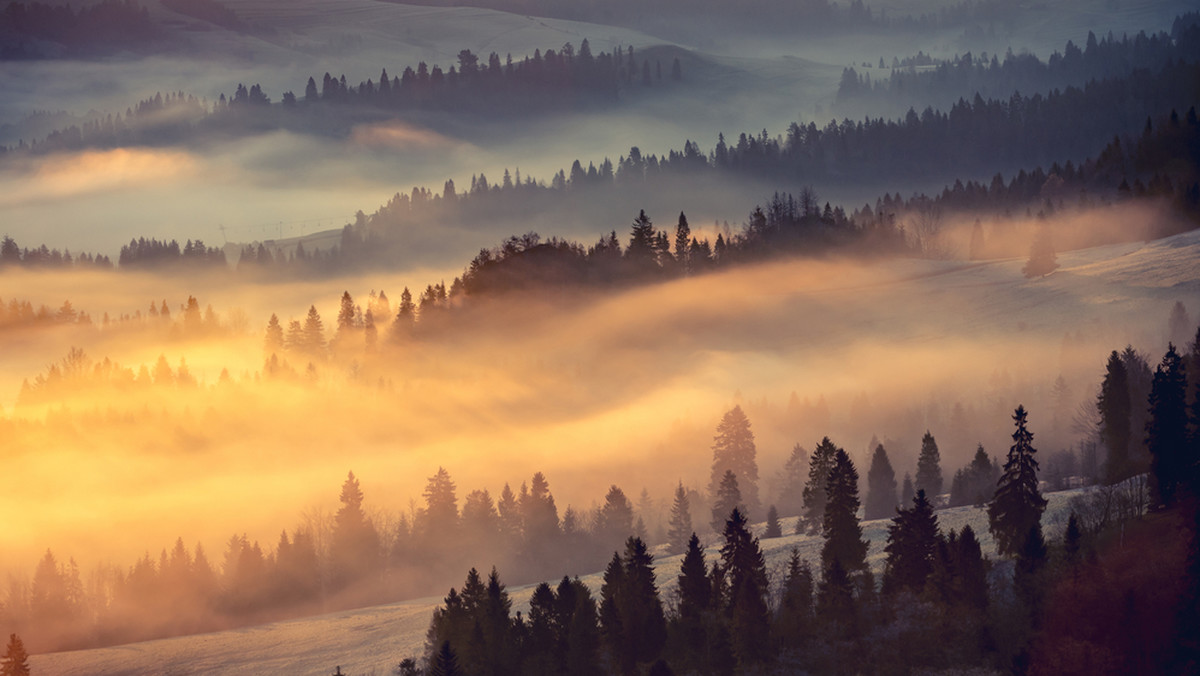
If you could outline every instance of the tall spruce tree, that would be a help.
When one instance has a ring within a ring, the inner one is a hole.
[[[601,621],[609,620],[604,635],[612,656],[624,674],[635,674],[637,665],[652,662],[658,658],[666,638],[666,622],[653,571],[653,559],[640,539],[631,536],[627,541],[623,558],[616,558],[610,563],[601,592],[602,598]]]
[[[1173,506],[1179,497],[1179,489],[1188,485],[1197,458],[1194,449],[1188,449],[1188,425],[1186,405],[1186,388],[1187,380],[1185,368],[1173,344],[1169,344],[1167,352],[1156,369],[1152,382],[1149,400],[1150,417],[1146,427],[1147,446],[1151,455],[1151,493],[1156,505]]]
[[[918,466],[914,484],[914,488],[917,492],[924,490],[931,503],[942,493],[943,485],[943,477],[940,465],[940,455],[936,441],[932,434],[927,430],[922,439],[921,449],[918,458]]]
[[[713,458],[710,476],[709,493],[715,497],[722,483],[726,471],[731,471],[736,475],[743,503],[749,517],[761,514],[757,487],[758,475],[754,437],[749,420],[739,405],[725,413],[717,427],[712,447]],[[722,517],[722,521],[729,516],[727,512]]]
[[[862,538],[862,529],[857,516],[860,505],[858,494],[859,475],[847,453],[839,448],[836,453],[826,484],[828,500],[824,513],[822,532],[824,543],[821,553],[823,571],[829,571],[835,560],[848,575],[866,569],[867,541]]]
[[[836,453],[840,450],[828,437],[824,437],[814,450],[809,462],[808,480],[803,490],[803,514],[796,527],[796,534],[806,533],[813,534],[821,531],[827,502],[827,483]]]
[[[738,665],[743,670],[770,658],[769,610],[767,604],[768,582],[764,558],[757,539],[750,534],[745,516],[735,507],[726,523],[723,534],[724,543],[721,549],[721,565],[727,586],[724,596],[728,601],[726,612],[730,620],[730,631],[734,655]]]
[[[883,578],[883,593],[892,594],[906,589],[915,593],[920,592],[933,571],[940,538],[936,515],[923,490],[918,490],[911,507],[899,511],[888,528],[888,536],[885,550],[887,557]]]
[[[1131,407],[1128,375],[1123,361],[1118,352],[1113,350],[1106,365],[1106,371],[1097,400],[1096,406],[1100,419],[1100,437],[1107,454],[1105,465],[1105,483],[1114,484],[1129,477],[1133,469],[1129,458],[1131,429]]]
[[[669,520],[668,540],[669,552],[678,553],[686,550],[688,541],[693,534],[693,529],[689,501],[686,490],[680,481],[675,492]]]
[[[895,474],[883,445],[879,444],[875,448],[867,478],[868,482],[865,516],[865,520],[888,518],[894,515],[899,503],[897,496],[897,484]]]
[[[988,508],[989,529],[995,538],[1000,555],[1012,555],[1019,551],[1031,528],[1040,523],[1040,517],[1047,503],[1038,490],[1036,450],[1032,445],[1033,433],[1027,430],[1027,413],[1023,406],[1018,406],[1013,417],[1016,429],[1012,435],[1014,442],[1010,449],[993,498]]]
[[[812,625],[814,582],[812,570],[807,560],[802,560],[798,548],[793,548],[790,553],[786,575],[783,584],[775,617],[774,632],[777,647],[796,646],[808,636]]]
[[[732,470],[726,470],[716,491],[712,511],[712,519],[710,524],[715,532],[722,532],[726,521],[733,510],[739,508],[744,509],[743,502],[737,477]]]
[[[31,672],[28,662],[28,654],[20,637],[12,632],[5,653],[0,661],[0,673],[4,676],[29,676]]]

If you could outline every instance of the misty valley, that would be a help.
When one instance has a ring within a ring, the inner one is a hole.
[[[1200,11],[1181,1],[796,0],[625,2],[381,0],[5,0],[0,10],[0,356],[0,675],[189,673],[326,674],[1182,674],[1200,670]]]

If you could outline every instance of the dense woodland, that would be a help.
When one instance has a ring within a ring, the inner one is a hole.
[[[74,58],[99,56],[123,51],[145,49],[162,37],[162,31],[151,19],[146,9],[134,0],[103,0],[76,9],[68,4],[51,4],[39,2],[8,2],[0,13],[0,61],[11,60],[70,57]]]
[[[844,71],[837,95],[838,109],[848,113],[902,113],[908,108],[922,109],[928,106],[938,109],[948,108],[961,98],[1004,99],[1016,91],[1028,95],[1083,86],[1090,81],[1119,77],[1138,70],[1155,72],[1175,61],[1194,62],[1200,59],[1200,14],[1193,12],[1177,17],[1170,31],[1150,35],[1140,32],[1132,38],[1127,34],[1117,38],[1111,33],[1099,39],[1090,31],[1082,49],[1069,40],[1062,52],[1055,52],[1044,60],[1029,53],[1015,54],[1010,50],[1003,56],[968,53],[937,63],[923,54],[902,60],[894,58],[890,66],[881,60],[876,71],[867,62],[858,70],[851,68]]]
[[[586,38],[577,47],[569,43],[514,60],[510,53],[503,59],[493,51],[485,58],[464,48],[457,55],[457,64],[446,68],[421,62],[393,76],[383,67],[376,80],[369,78],[355,85],[343,75],[310,76],[300,95],[287,90],[275,104],[261,86],[238,84],[234,91],[210,102],[182,92],[159,93],[116,115],[111,114],[51,132],[43,140],[21,141],[7,152],[51,152],[76,149],[193,143],[213,135],[245,134],[273,129],[286,129],[319,134],[346,135],[355,124],[388,119],[400,113],[427,110],[485,115],[490,119],[511,115],[540,115],[565,111],[595,111],[641,93],[660,91],[685,78],[676,50],[654,52],[646,57],[630,48],[593,54]]]
[[[1146,361],[1130,349],[1109,359],[1095,410],[1102,465],[1075,466],[1074,480],[1103,484],[1073,498],[1071,518],[1063,534],[1042,532],[1046,469],[1040,468],[1028,411],[1017,408],[1012,446],[1003,462],[982,450],[948,482],[934,434],[925,432],[917,462],[900,483],[883,444],[876,444],[864,482],[846,451],[826,436],[810,450],[796,444],[778,495],[762,491],[751,422],[740,406],[727,411],[714,429],[709,486],[676,488],[668,513],[654,518],[653,499],[612,486],[595,509],[558,508],[548,478],[540,473],[494,497],[485,488],[462,492],[443,467],[430,476],[418,506],[385,529],[376,521],[353,472],[341,486],[338,511],[330,524],[306,523],[282,533],[274,546],[233,534],[219,553],[182,540],[125,568],[107,568],[85,577],[76,563],[47,551],[28,582],[13,578],[0,611],[0,624],[36,651],[106,644],[206,630],[420,595],[433,586],[453,584],[450,571],[472,568],[462,589],[451,591],[429,628],[428,673],[441,673],[452,660],[464,674],[506,665],[514,670],[551,667],[569,673],[628,673],[661,660],[675,672],[740,673],[770,664],[816,671],[983,667],[1047,673],[1084,664],[1089,672],[1188,671],[1197,661],[1196,645],[1185,632],[1195,627],[1196,555],[1197,432],[1200,414],[1200,335],[1185,352],[1170,347],[1145,383]],[[780,521],[794,517],[793,533],[823,539],[819,562],[792,557],[783,573],[766,569],[758,539],[784,536]],[[976,532],[938,529],[938,510],[962,500],[986,506],[1000,559],[984,558]],[[514,585],[605,569],[602,587],[589,589],[571,578],[535,589],[528,616],[513,616],[498,570]],[[325,332],[318,316],[292,338],[273,319],[264,346],[296,354],[325,345]],[[882,573],[867,566],[861,519],[891,518]],[[677,588],[663,595],[652,569],[656,555],[682,554]],[[82,354],[71,354],[58,377],[108,377],[123,370],[107,362],[87,367]],[[204,387],[162,362],[143,387]],[[349,298],[338,333],[355,324]],[[1131,594],[1141,600],[1132,607],[1117,601]],[[716,556],[700,544],[716,541]],[[766,523],[751,531],[747,519]],[[1129,432],[1141,423],[1145,437]]]
[[[937,232],[942,215],[958,212],[997,216],[1020,214],[1048,216],[1063,208],[1085,208],[1127,199],[1164,200],[1194,223],[1200,210],[1200,126],[1193,108],[1182,119],[1176,112],[1157,122],[1143,120],[1142,134],[1116,137],[1093,159],[1018,172],[1006,181],[999,173],[989,182],[957,181],[935,197],[887,195],[851,211],[821,203],[811,187],[796,194],[778,194],[752,212],[737,232],[720,233],[715,240],[693,237],[685,215],[681,214],[673,232],[656,228],[644,213],[639,215],[639,241],[623,252],[614,232],[590,246],[554,239],[546,243],[534,235],[511,238],[497,249],[482,251],[461,278],[463,292],[479,290],[469,284],[492,271],[516,285],[611,283],[702,271],[730,264],[780,255],[820,253],[831,250],[910,254],[938,254]],[[470,190],[461,192],[449,181],[440,195],[423,188],[400,194],[371,216],[360,213],[355,223],[344,228],[338,247],[312,252],[298,246],[289,252],[262,244],[244,248],[238,262],[238,271],[292,274],[355,269],[361,266],[386,266],[393,251],[423,222],[468,221],[501,211],[514,216],[566,209],[592,196],[639,189],[668,179],[722,172],[689,142],[682,153],[673,152],[663,161],[642,157],[636,148],[614,165],[607,161],[599,167],[574,164],[569,175],[561,171],[549,185],[507,175],[496,185],[483,176],[475,177]],[[987,258],[989,249],[982,237],[967,253],[974,258]],[[744,151],[717,146],[724,156]],[[506,268],[520,269],[516,274],[501,272]]]

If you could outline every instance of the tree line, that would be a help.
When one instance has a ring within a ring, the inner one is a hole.
[[[148,10],[134,0],[103,0],[76,9],[68,5],[37,2],[10,1],[0,13],[0,60],[15,60],[95,56],[148,47],[161,37],[160,29],[151,19]]]
[[[827,503],[818,531],[823,542],[817,571],[793,549],[783,576],[771,581],[759,540],[750,533],[741,505],[732,506],[724,522],[718,558],[710,564],[695,532],[690,537],[670,596],[661,593],[649,549],[636,535],[613,554],[596,597],[578,578],[539,584],[530,598],[528,616],[511,615],[511,601],[494,567],[485,586],[473,567],[460,592],[452,588],[430,623],[424,659],[406,658],[396,670],[406,674],[520,673],[531,669],[571,674],[622,673],[751,673],[773,668],[792,671],[902,673],[915,669],[995,669],[1029,673],[1054,673],[1086,663],[1088,671],[1186,671],[1200,663],[1200,643],[1195,641],[1200,544],[1196,499],[1200,494],[1200,454],[1196,453],[1200,411],[1181,416],[1184,389],[1176,382],[1151,398],[1149,435],[1162,462],[1174,457],[1171,474],[1151,473],[1161,516],[1149,523],[1124,523],[1138,540],[1141,565],[1131,569],[1126,554],[1111,552],[1116,526],[1090,531],[1073,511],[1059,542],[1048,542],[1040,521],[1047,502],[1038,489],[1038,463],[1025,408],[1014,411],[1013,444],[988,502],[988,523],[1002,561],[988,560],[971,526],[943,532],[931,499],[919,488],[909,507],[892,508],[880,585],[867,562],[868,545],[858,519],[858,473],[846,452],[836,448],[823,471]],[[1113,609],[1115,600],[1140,592],[1146,596],[1140,607]],[[1186,548],[1179,547],[1173,530],[1182,527],[1191,533]],[[1159,373],[1175,369],[1172,345]],[[1139,628],[1144,621],[1154,622],[1153,632]]]
[[[844,111],[889,111],[902,114],[908,108],[922,109],[928,105],[940,110],[950,107],[960,98],[969,99],[976,95],[986,100],[1009,97],[1014,91],[1029,94],[1081,86],[1089,81],[1124,76],[1135,70],[1156,71],[1175,61],[1195,62],[1200,59],[1200,13],[1190,12],[1176,17],[1169,32],[1125,34],[1118,39],[1110,32],[1100,39],[1090,31],[1082,49],[1069,40],[1061,53],[1055,50],[1045,61],[1030,53],[1014,54],[1010,49],[1004,56],[968,53],[935,63],[930,57],[893,60],[889,69],[880,58],[877,76],[872,80],[867,68],[844,70],[837,94],[837,107]]]
[[[457,52],[457,66],[428,65],[423,61],[392,77],[384,67],[376,79],[367,78],[356,85],[344,76],[309,77],[301,95],[286,90],[275,105],[260,84],[238,84],[231,94],[222,93],[212,102],[182,92],[160,93],[117,115],[110,114],[50,132],[44,139],[22,140],[8,151],[48,152],[96,147],[108,148],[144,144],[158,145],[187,142],[208,133],[259,131],[280,128],[329,134],[406,110],[431,110],[489,114],[540,114],[563,109],[590,109],[617,104],[621,98],[684,80],[683,66],[673,50],[642,56],[631,47],[593,54],[586,38],[576,47],[570,41],[558,49],[537,50],[516,61],[510,53],[503,61],[494,51],[485,58],[466,49]]]

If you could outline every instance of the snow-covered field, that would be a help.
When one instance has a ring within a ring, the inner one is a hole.
[[[41,675],[111,676],[141,674],[177,675],[210,673],[267,675],[272,674],[326,676],[338,668],[346,675],[387,674],[405,657],[422,654],[426,631],[433,611],[442,601],[436,594],[426,598],[241,629],[194,636],[165,639],[109,648],[33,656],[30,662],[34,673]],[[760,542],[773,584],[781,578],[793,547],[817,568],[822,540],[819,536],[787,535]],[[936,512],[943,533],[970,525],[979,537],[985,556],[995,558],[994,542],[987,529],[986,508],[960,507]],[[1058,537],[1065,522],[1070,499],[1087,489],[1047,493],[1048,505],[1043,521],[1048,539]],[[889,520],[863,521],[863,534],[870,544],[868,560],[877,574],[882,568]],[[682,555],[662,556],[660,546],[654,570],[663,599],[670,599],[674,591]],[[529,599],[535,585],[510,588],[514,611],[527,612]],[[601,571],[580,578],[598,595],[603,580]],[[705,554],[709,562],[718,556],[720,543],[712,539]],[[785,533],[792,533],[796,518],[780,520]],[[754,529],[760,536],[765,525],[759,523]]]

